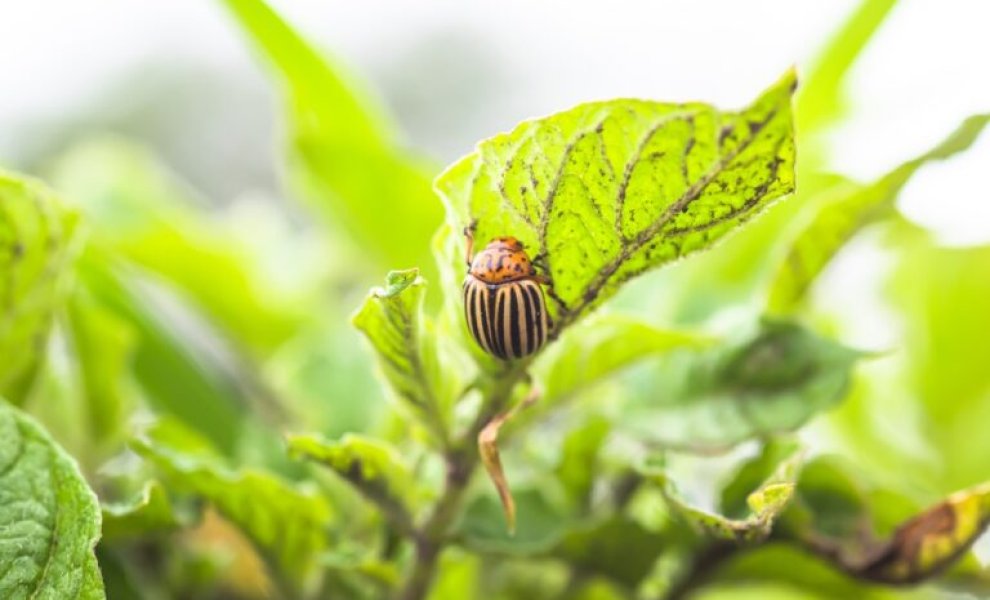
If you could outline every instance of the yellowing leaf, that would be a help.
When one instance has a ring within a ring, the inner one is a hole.
[[[511,235],[521,239],[544,274],[553,279],[549,289],[559,330],[614,293],[622,283],[645,271],[704,248],[794,188],[794,145],[790,98],[797,81],[791,71],[741,112],[722,112],[702,103],[675,104],[630,100],[589,103],[548,117],[525,122],[511,132],[483,141],[475,152],[453,165],[435,181],[447,204],[450,223],[461,226],[477,221],[476,241],[483,245],[496,236]]]
[[[862,575],[871,579],[892,583],[907,583],[923,580],[939,572],[961,556],[985,530],[990,521],[990,483],[952,494],[947,499],[901,525],[896,531],[881,553],[860,569]]]

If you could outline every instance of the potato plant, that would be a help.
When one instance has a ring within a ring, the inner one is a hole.
[[[841,114],[843,77],[893,4],[867,0],[812,66],[754,85],[751,102],[735,109],[696,102],[619,99],[587,103],[516,125],[442,170],[403,148],[370,97],[260,0],[223,0],[228,12],[269,67],[284,102],[288,195],[302,201],[294,221],[276,206],[263,209],[264,240],[249,235],[233,215],[197,205],[189,187],[137,144],[99,137],[70,150],[38,177],[0,173],[0,393],[0,598],[313,598],[641,600],[657,598],[921,598],[990,593],[990,574],[970,549],[990,521],[985,354],[970,350],[986,346],[990,254],[986,247],[945,249],[897,211],[897,194],[921,167],[968,150],[990,118],[971,115],[937,145],[873,181],[859,181],[828,171],[824,135]],[[465,227],[479,245],[501,236],[518,238],[539,274],[552,326],[546,346],[519,360],[499,360],[474,342],[464,319]],[[896,258],[887,283],[892,310],[904,320],[901,345],[879,353],[846,344],[835,309],[815,302],[815,289],[837,255],[865,234]]]

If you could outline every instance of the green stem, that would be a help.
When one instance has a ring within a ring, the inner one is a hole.
[[[413,564],[404,584],[395,597],[399,600],[422,600],[427,594],[434,578],[439,557],[449,540],[448,531],[459,514],[468,485],[480,462],[476,439],[488,422],[506,407],[517,384],[524,379],[529,360],[515,363],[493,380],[480,410],[474,421],[452,449],[446,452],[447,469],[444,490],[426,521],[414,534],[415,556]]]

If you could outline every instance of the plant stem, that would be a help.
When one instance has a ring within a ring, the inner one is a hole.
[[[397,600],[422,600],[428,592],[434,578],[438,559],[448,541],[447,534],[458,515],[469,483],[478,466],[480,458],[476,440],[485,425],[509,403],[516,385],[524,378],[529,361],[521,361],[512,365],[500,376],[495,378],[474,421],[454,447],[446,452],[447,469],[444,490],[426,521],[414,534],[415,556],[413,565],[402,588],[396,596]]]
[[[665,600],[683,600],[709,580],[716,568],[723,562],[734,555],[739,548],[731,543],[721,542],[716,542],[701,551],[694,559],[688,572],[680,579],[672,585],[665,596]]]

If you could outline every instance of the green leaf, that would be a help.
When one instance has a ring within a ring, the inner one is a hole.
[[[431,190],[431,169],[402,150],[370,97],[352,79],[341,76],[339,67],[321,55],[261,0],[225,0],[226,5],[276,71],[286,98],[292,153],[290,164],[304,194],[341,234],[349,233],[365,254],[376,259],[378,268],[416,264],[432,267],[429,254],[431,236],[442,220],[442,212]]]
[[[772,438],[765,443],[759,455],[743,464],[723,487],[719,504],[721,513],[734,518],[742,518],[749,510],[747,499],[751,491],[772,475],[779,465],[799,451],[800,446],[795,440],[784,438]],[[807,465],[802,467],[802,479],[804,470]]]
[[[76,598],[89,600],[106,597],[94,550],[100,535],[100,515],[96,498],[84,480],[76,464],[34,420],[0,400],[0,566],[0,597],[12,600]]]
[[[129,383],[129,367],[133,354],[135,337],[131,327],[124,321],[90,297],[86,289],[80,286],[68,302],[68,320],[74,359],[78,365],[89,425],[90,439],[103,444],[118,441],[124,432],[125,419],[133,401],[128,395],[133,391]]]
[[[599,472],[598,465],[600,452],[612,428],[610,421],[603,416],[591,415],[580,425],[570,430],[564,438],[562,446],[561,459],[555,470],[555,474],[575,506],[580,509],[587,509],[590,504],[595,475]]]
[[[296,333],[308,319],[300,308],[299,292],[286,292],[287,286],[271,279],[230,224],[229,216],[209,211],[195,193],[147,149],[137,144],[114,138],[96,138],[74,147],[58,160],[52,175],[53,184],[80,206],[92,231],[91,243],[135,263],[169,282],[230,336],[252,351],[261,354],[268,354]]]
[[[649,574],[656,560],[669,542],[664,535],[648,530],[641,525],[625,517],[614,516],[606,520],[573,529],[566,534],[552,551],[553,555],[566,561],[583,573],[603,576],[632,589]]]
[[[128,502],[104,505],[102,509],[102,523],[103,541],[110,542],[129,538],[142,537],[174,531],[190,524],[192,519],[190,515],[180,513],[169,498],[164,487],[157,481],[148,481],[138,495]]]
[[[969,148],[990,120],[990,114],[970,116],[951,134],[933,149],[901,165],[870,185],[848,184],[840,188],[840,192],[821,208],[810,223],[796,238],[779,267],[770,288],[768,311],[781,313],[793,310],[806,293],[811,285],[843,246],[865,227],[894,214],[894,203],[901,190],[919,168],[931,161],[944,160]]]
[[[64,297],[68,282],[67,278],[78,249],[77,214],[65,208],[49,189],[39,182],[0,170],[0,321],[0,356],[4,357],[0,367],[0,393],[15,403],[22,402],[36,373],[45,347],[54,312]]]
[[[558,403],[571,395],[607,378],[637,362],[685,348],[691,349],[702,348],[711,344],[711,340],[696,333],[661,330],[641,321],[621,315],[599,315],[566,334],[551,350],[543,364],[548,366],[541,368],[542,394],[539,406],[545,407]]]
[[[417,502],[417,488],[412,475],[395,449],[383,442],[355,434],[349,434],[334,442],[310,435],[291,435],[287,438],[290,454],[309,459],[328,467],[351,484],[362,494],[380,507],[402,532],[407,534],[413,531],[413,519]]]
[[[990,313],[987,309],[987,300],[990,296],[990,245],[961,248],[942,248],[925,236],[921,239],[905,239],[899,246],[898,264],[889,284],[889,297],[900,312],[904,336],[900,344],[906,358],[899,378],[909,384],[923,441],[932,452],[934,464],[940,466],[933,474],[940,490],[950,490],[971,486],[987,478],[986,456],[990,455],[990,436],[985,435],[984,426],[990,418],[990,389],[984,350],[990,337]]]
[[[890,590],[868,582],[858,581],[851,576],[836,569],[826,561],[802,549],[784,543],[770,542],[746,552],[737,553],[707,574],[714,584],[704,590],[722,589],[724,593],[718,595],[705,593],[698,594],[699,598],[725,598],[750,597],[756,599],[782,598],[788,600],[807,598],[826,600],[841,598],[853,598],[867,600],[899,600],[932,598],[922,590],[916,595],[904,589]],[[751,595],[737,594],[742,590],[752,590]],[[778,594],[772,594],[768,590],[777,590]]]
[[[130,271],[120,268],[112,256],[94,251],[86,253],[80,263],[81,279],[93,299],[102,307],[127,324],[135,335],[132,366],[135,378],[153,408],[162,413],[174,416],[207,437],[227,455],[233,454],[247,425],[254,415],[245,409],[249,402],[261,403],[266,398],[250,370],[238,364],[224,361],[214,347],[208,347],[204,340],[211,330],[207,327],[198,330],[195,336],[190,334],[188,325],[191,318],[157,288],[145,284]],[[178,327],[177,323],[186,323],[186,328]]]
[[[843,398],[849,386],[852,367],[861,354],[810,332],[795,324],[783,321],[763,320],[756,334],[741,342],[710,350],[668,357],[633,381],[639,386],[629,389],[634,401],[623,413],[624,428],[645,441],[666,447],[699,452],[719,452],[748,439],[794,430],[816,414],[831,407]]]
[[[659,485],[665,499],[672,511],[703,535],[718,540],[732,541],[741,544],[752,544],[761,542],[769,536],[777,519],[794,496],[795,485],[803,458],[802,453],[796,452],[778,465],[772,474],[747,496],[746,501],[750,513],[743,518],[734,519],[695,508],[680,498],[673,482],[664,472],[648,473],[649,479]]]
[[[895,4],[897,0],[864,0],[855,12],[832,37],[827,46],[821,50],[806,78],[796,101],[798,129],[804,136],[816,133],[826,125],[842,116],[845,108],[842,95],[844,90],[843,84],[850,69]]]
[[[268,472],[250,469],[231,471],[201,450],[186,451],[183,447],[169,446],[151,430],[147,436],[136,439],[133,444],[136,451],[156,466],[172,489],[190,494],[208,501],[228,520],[240,528],[269,562],[277,568],[274,574],[281,577],[285,587],[299,595],[319,582],[319,556],[328,548],[328,532],[332,511],[326,500],[309,489],[289,483]],[[178,436],[170,435],[173,442]]]
[[[458,387],[451,369],[441,369],[435,336],[431,334],[432,323],[426,322],[421,313],[426,282],[418,275],[418,268],[402,271],[393,271],[388,274],[385,288],[374,288],[353,319],[353,323],[366,337],[376,351],[381,369],[396,395],[413,408],[442,443],[447,443],[449,423],[449,405]]]
[[[858,540],[873,533],[874,525],[866,491],[860,482],[835,460],[827,457],[818,457],[804,466],[799,479],[796,499],[784,517],[782,524],[789,536],[806,537],[810,531],[816,536],[825,536],[837,540]]]
[[[518,514],[516,530],[513,535],[506,529],[502,506],[499,499],[490,495],[479,496],[469,504],[458,527],[457,534],[467,548],[479,552],[515,555],[528,555],[550,551],[566,532],[568,521],[564,514],[549,502],[540,490],[532,488],[516,489],[513,494]]]
[[[794,188],[794,146],[790,99],[797,79],[790,71],[751,105],[738,113],[722,112],[701,103],[675,104],[627,100],[588,103],[552,116],[523,123],[511,132],[483,141],[475,152],[450,167],[435,183],[448,207],[449,221],[458,226],[477,221],[476,240],[480,246],[497,236],[512,235],[520,239],[552,282],[549,289],[559,330],[614,293],[622,283],[645,271],[706,247]]]

